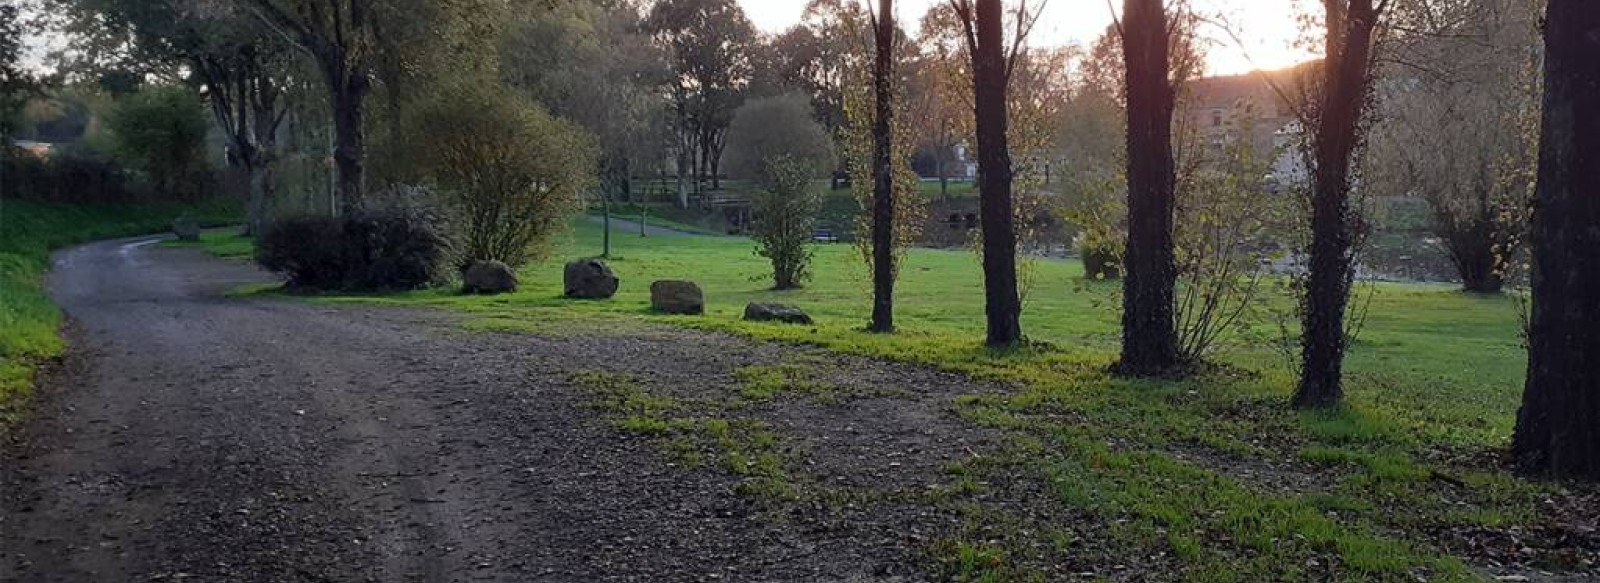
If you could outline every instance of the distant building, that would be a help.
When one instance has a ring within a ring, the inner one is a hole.
[[[1290,91],[1293,81],[1291,72],[1254,72],[1244,75],[1204,78],[1193,81],[1186,87],[1187,119],[1203,138],[1208,147],[1220,148],[1246,139],[1255,151],[1265,153],[1274,149],[1274,136],[1278,131],[1297,119],[1280,91]]]
[[[1196,130],[1205,147],[1215,152],[1244,141],[1254,154],[1272,158],[1270,181],[1283,185],[1303,182],[1307,176],[1297,144],[1305,133],[1289,100],[1299,91],[1303,77],[1315,68],[1315,63],[1284,70],[1198,79],[1185,88],[1183,120]]]
[[[951,178],[970,181],[976,179],[978,171],[978,164],[968,156],[968,149],[967,144],[963,143],[953,147],[953,161],[956,171],[956,175]]]

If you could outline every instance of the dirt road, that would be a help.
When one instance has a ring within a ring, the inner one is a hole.
[[[682,393],[730,390],[740,367],[789,361],[809,351],[760,345],[718,335],[673,331],[575,333],[550,337],[466,332],[451,314],[328,305],[281,299],[227,297],[225,291],[265,278],[251,267],[142,241],[106,242],[62,252],[50,280],[53,295],[71,317],[72,356],[47,381],[31,419],[0,451],[0,581],[921,581],[927,540],[947,519],[925,509],[854,508],[854,514],[772,516],[772,509],[736,492],[737,475],[679,468],[652,440],[620,432],[584,403],[589,396],[569,379],[582,371],[611,371]],[[948,409],[951,396],[974,389],[964,379],[906,367],[830,358],[840,363],[833,382],[895,391],[832,404],[790,399],[750,410],[782,433],[818,481],[882,490],[926,488],[949,462],[982,448],[988,436],[963,426]]]

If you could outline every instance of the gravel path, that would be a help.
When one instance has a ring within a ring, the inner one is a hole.
[[[226,297],[225,291],[265,278],[249,266],[138,240],[95,244],[60,253],[49,285],[71,318],[71,355],[47,378],[31,420],[0,448],[0,581],[913,581],[929,579],[927,545],[958,522],[938,507],[904,502],[944,479],[944,467],[992,447],[995,437],[960,422],[950,408],[953,396],[989,390],[962,377],[707,334],[663,329],[573,331],[549,336],[468,333],[447,313],[326,305],[282,299]],[[735,414],[770,425],[804,482],[879,504],[784,505],[739,493],[740,476],[715,468],[685,469],[653,439],[615,429],[575,376],[596,371],[632,378],[648,390],[682,399],[720,400],[738,391],[740,369],[800,362],[843,398],[790,395],[740,408]]]

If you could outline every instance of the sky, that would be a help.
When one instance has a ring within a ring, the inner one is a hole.
[[[1234,34],[1230,35],[1218,24],[1208,25],[1202,34],[1211,41],[1208,53],[1208,75],[1227,75],[1243,73],[1258,69],[1270,70],[1288,67],[1316,57],[1294,46],[1299,35],[1297,18],[1303,2],[1297,0],[1194,0],[1195,8],[1217,22],[1227,22]],[[1118,0],[1049,0],[1030,43],[1036,46],[1061,46],[1074,43],[1087,45],[1103,33],[1112,21],[1111,4],[1120,5]],[[766,32],[780,32],[798,22],[808,0],[739,0],[756,26]],[[902,22],[916,23],[930,6],[949,0],[896,0],[898,16]],[[1243,47],[1234,37],[1244,40]]]

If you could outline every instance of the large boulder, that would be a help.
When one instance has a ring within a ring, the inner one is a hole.
[[[463,273],[463,293],[490,295],[515,292],[518,286],[518,279],[513,269],[499,261],[489,261],[474,261]]]
[[[197,220],[187,216],[178,218],[174,221],[172,230],[174,235],[181,241],[190,242],[198,242],[201,238],[201,228]]]
[[[654,310],[665,314],[699,315],[704,313],[705,304],[703,292],[697,284],[687,281],[668,281],[655,281],[651,286],[651,304]]]
[[[607,263],[598,259],[584,259],[571,262],[566,265],[564,273],[564,288],[566,297],[582,299],[608,299],[614,296],[620,286],[620,280]]]
[[[779,322],[793,324],[810,325],[814,323],[811,317],[798,307],[785,304],[752,303],[747,305],[744,315],[744,320],[763,322]]]

